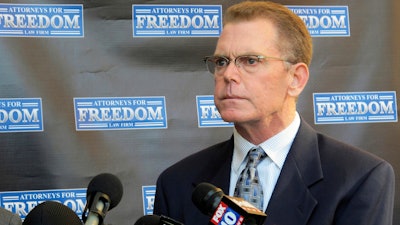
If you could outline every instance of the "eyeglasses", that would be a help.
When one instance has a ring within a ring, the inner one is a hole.
[[[242,69],[248,73],[254,73],[258,71],[262,64],[268,60],[283,61],[288,63],[293,64],[293,63],[281,58],[273,57],[258,55],[244,55],[236,57],[235,59],[230,59],[224,56],[207,56],[203,59],[209,72],[215,75],[220,75],[224,73],[229,64],[233,61],[237,68]]]

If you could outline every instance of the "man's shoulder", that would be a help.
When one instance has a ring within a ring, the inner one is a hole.
[[[315,130],[308,124],[303,120],[302,123],[300,142],[307,141],[313,145],[315,142],[315,147],[317,147],[321,158],[332,159],[328,161],[342,160],[346,161],[346,159],[350,161],[354,159],[354,163],[358,162],[362,162],[365,164],[371,163],[374,164],[380,163],[385,161],[376,155],[367,150],[357,146],[350,144],[331,136],[320,132]]]
[[[338,158],[354,163],[358,161],[364,164],[376,164],[381,163],[386,161],[366,150],[351,144],[342,141],[324,134],[318,133],[318,142],[320,150],[321,157],[325,156],[333,159]]]
[[[304,154],[313,154],[317,153],[319,155],[313,156],[318,158],[324,170],[332,170],[336,174],[341,171],[345,174],[353,173],[367,173],[377,167],[381,167],[390,169],[391,165],[386,161],[378,156],[367,150],[345,142],[329,135],[320,132],[315,130],[309,125],[306,122],[302,121],[302,125],[299,131],[301,134],[297,137],[296,152],[297,158],[304,159]],[[316,149],[312,150],[309,149]]]
[[[209,171],[213,171],[217,167],[221,165],[226,163],[227,160],[231,160],[233,152],[233,140],[231,139],[213,145],[206,148],[190,155],[186,157],[175,163],[163,171],[160,177],[173,177],[178,175],[181,176],[197,176],[198,174],[202,174],[205,170]]]
[[[366,150],[325,135],[318,134],[319,150],[322,166],[325,176],[325,178],[332,177],[347,179],[351,178],[355,182],[366,177],[369,177],[372,173],[375,176],[394,177],[394,170],[390,163],[378,156]]]
[[[233,141],[231,140],[228,140],[221,142],[208,147],[204,149],[190,155],[186,157],[174,164],[175,165],[187,164],[191,165],[203,162],[208,162],[210,161],[219,159],[221,157],[227,157],[230,152],[233,151]]]

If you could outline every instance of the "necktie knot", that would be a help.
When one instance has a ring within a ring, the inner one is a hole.
[[[260,147],[256,148],[254,148],[249,151],[248,156],[248,163],[247,161],[248,166],[253,167],[255,168],[266,156],[266,154],[262,148]]]

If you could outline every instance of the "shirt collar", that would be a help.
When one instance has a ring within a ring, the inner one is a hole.
[[[279,133],[260,144],[259,146],[261,146],[271,160],[281,169],[283,165],[292,143],[296,135],[300,125],[300,116],[296,111],[295,117],[291,124]],[[234,129],[233,131],[234,139],[234,151],[232,165],[232,169],[237,172],[241,164],[244,160],[247,154],[250,149],[256,146],[245,139]]]

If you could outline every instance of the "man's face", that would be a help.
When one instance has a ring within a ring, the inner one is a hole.
[[[275,26],[267,20],[255,19],[257,20],[246,21],[226,24],[218,41],[214,55],[224,56],[232,60],[223,72],[214,76],[215,80],[215,92],[214,90],[215,103],[223,119],[229,122],[235,122],[236,124],[251,123],[258,123],[264,121],[268,122],[277,117],[281,117],[281,112],[287,110],[288,90],[289,83],[291,82],[290,75],[288,68],[284,61],[278,60],[261,59],[256,71],[250,73],[243,67],[236,67],[234,61],[236,57],[244,55],[259,55],[279,58],[283,57],[275,44],[279,41]]]

